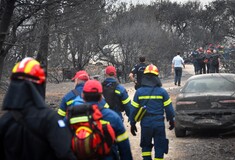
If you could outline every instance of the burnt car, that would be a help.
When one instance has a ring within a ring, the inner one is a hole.
[[[191,77],[187,80],[185,84],[180,91],[176,98],[176,105],[175,112],[176,110],[175,123],[175,133],[176,137],[182,137],[186,136],[186,131],[193,130],[218,130],[223,131],[228,130],[230,131],[235,129],[235,74],[223,73],[215,73],[213,74],[209,74],[195,75]]]

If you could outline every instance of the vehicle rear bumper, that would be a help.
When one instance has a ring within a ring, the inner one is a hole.
[[[222,115],[224,114],[216,115],[207,114],[203,115],[195,115],[189,114],[191,115],[177,113],[176,116],[176,125],[181,128],[190,129],[217,129],[221,130],[228,129],[235,129],[235,113],[228,115]]]

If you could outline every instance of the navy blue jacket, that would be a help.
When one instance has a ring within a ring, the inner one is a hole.
[[[144,116],[141,122],[142,123],[148,123],[148,121],[156,121],[156,125],[163,126],[164,124],[164,112],[166,113],[166,117],[167,121],[172,120],[174,120],[173,119],[175,115],[171,100],[167,92],[164,88],[160,87],[156,87],[144,86],[137,90],[134,96],[132,103],[131,113],[130,118],[131,124],[135,124],[134,118],[138,111],[140,107],[145,105],[146,107],[147,113],[146,111],[146,116]],[[151,115],[152,116],[147,116],[147,115]]]
[[[129,117],[130,113],[131,104],[131,100],[126,90],[122,85],[118,84],[115,91],[116,95],[120,97],[119,99],[121,99],[122,104],[123,104],[126,115]],[[113,78],[107,78],[103,81],[108,84],[108,83],[112,83],[117,82],[117,80]],[[123,120],[122,114],[119,109],[120,108],[115,108],[113,109]]]

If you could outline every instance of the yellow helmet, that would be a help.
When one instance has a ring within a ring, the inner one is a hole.
[[[155,65],[151,64],[147,66],[144,71],[144,74],[150,73],[154,74],[158,76],[159,75],[159,71],[157,67]]]
[[[34,59],[30,57],[26,57],[28,58],[25,58],[21,61],[16,64],[12,70],[12,74],[11,78],[14,79],[22,79],[31,81],[38,84],[42,84],[46,80],[46,76],[44,71],[42,67],[41,67],[39,62]]]

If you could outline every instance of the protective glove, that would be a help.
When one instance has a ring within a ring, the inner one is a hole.
[[[169,123],[170,126],[169,129],[170,130],[174,129],[175,125],[175,121],[174,120],[170,120]]]
[[[131,133],[133,136],[137,136],[136,135],[137,130],[136,125],[131,125],[130,131],[131,129]]]

